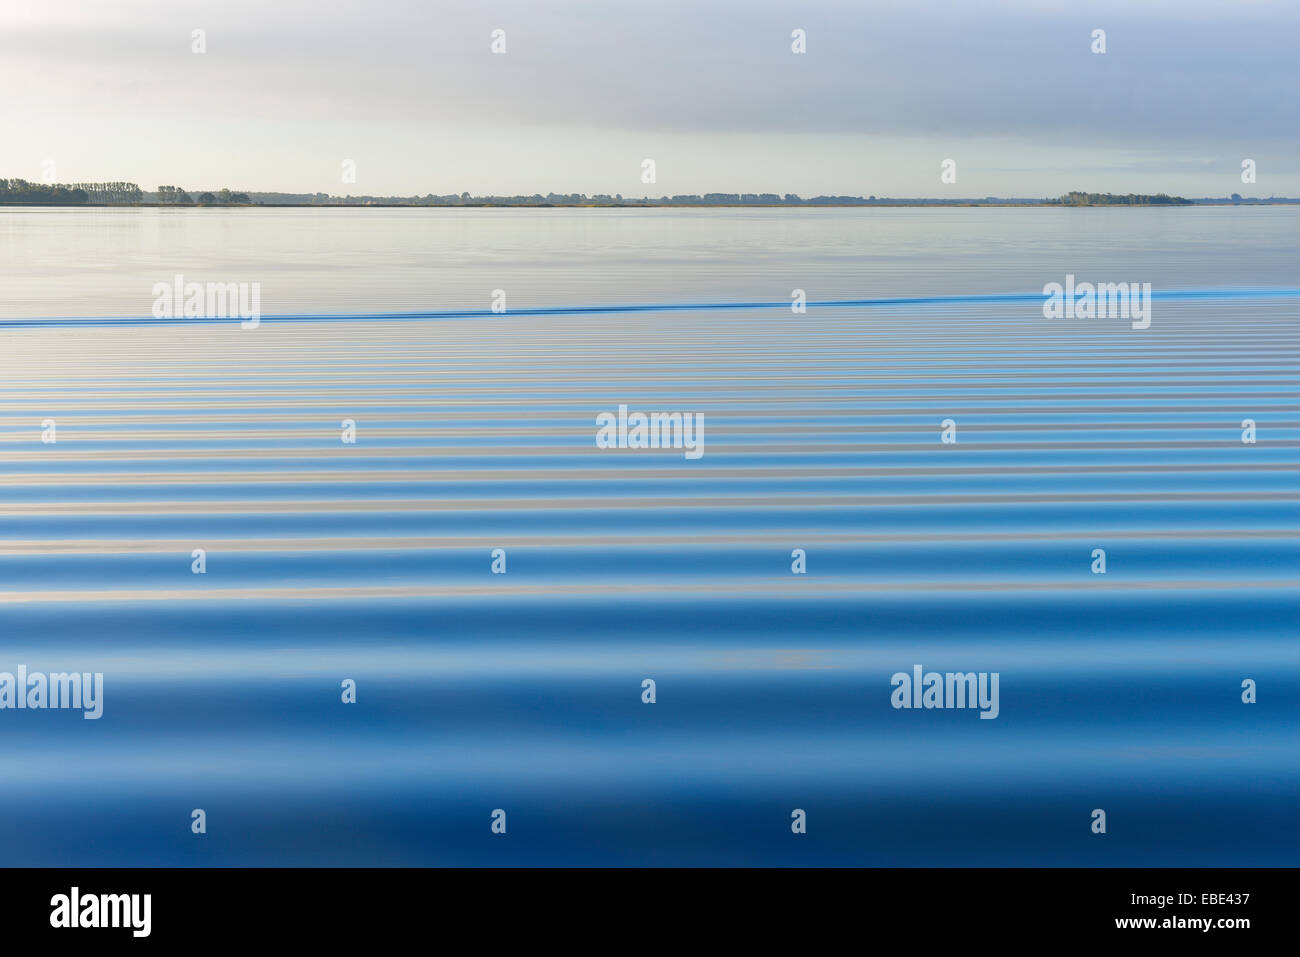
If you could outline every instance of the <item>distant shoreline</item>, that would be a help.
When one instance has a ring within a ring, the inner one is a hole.
[[[1300,199],[1282,198],[1238,201],[1206,198],[1175,204],[1140,204],[1096,203],[1063,204],[1055,202],[995,202],[918,200],[895,202],[845,203],[713,203],[495,203],[272,203],[266,202],[215,205],[162,203],[102,203],[89,202],[72,204],[8,202],[0,201],[0,208],[95,209],[179,209],[183,210],[274,209],[309,209],[328,210],[351,209],[717,209],[869,209],[878,208],[901,209],[966,208],[1067,209],[1090,208],[1129,209],[1156,209],[1210,207],[1300,206]]]
[[[261,190],[239,191],[223,187],[218,190],[189,191],[181,187],[162,185],[149,192],[133,182],[73,183],[34,183],[21,179],[0,179],[0,206],[69,207],[293,208],[342,207],[509,208],[847,208],[870,207],[894,208],[1049,207],[1149,207],[1209,205],[1292,205],[1300,200],[1287,197],[1245,197],[1235,192],[1227,196],[1193,199],[1165,193],[1145,194],[1072,190],[1057,197],[1006,196],[924,197],[919,198],[830,194],[805,197],[792,193],[732,193],[716,192],[637,197],[603,193],[483,194],[462,193],[397,195],[306,193]]]

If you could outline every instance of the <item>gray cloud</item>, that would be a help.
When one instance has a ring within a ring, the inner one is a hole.
[[[933,145],[924,155],[949,155],[967,140],[1005,143],[1009,162],[983,164],[986,170],[1069,168],[1072,151],[1082,167],[1106,166],[1106,155],[1146,154],[1127,168],[1139,172],[1164,155],[1169,171],[1191,175],[1204,163],[1207,192],[1220,160],[1230,168],[1247,155],[1292,156],[1300,128],[1295,44],[1300,8],[1280,3],[1049,3],[681,2],[418,2],[212,3],[139,0],[119,7],[83,2],[33,5],[0,21],[0,81],[24,91],[25,106],[0,106],[6,125],[37,113],[99,128],[107,114],[143,155],[179,125],[190,135],[206,126],[224,137],[245,126],[258,138],[278,129],[282,164],[301,141],[300,167],[313,168],[323,144],[361,139],[394,152],[443,140],[470,152],[500,143],[482,132],[512,130],[542,153],[559,156],[565,140],[650,142],[696,143],[700,151],[755,149],[797,165],[810,137],[819,150],[855,138]],[[387,182],[413,182],[421,174],[417,160],[392,156]],[[528,187],[499,157],[480,160],[500,169],[502,191]],[[208,54],[190,54],[189,32],[199,26],[208,31]],[[1088,51],[1094,27],[1106,29],[1109,52],[1100,57]],[[489,32],[507,30],[508,55],[489,53]],[[808,54],[790,53],[790,30],[807,30]],[[712,181],[699,188],[732,188]]]

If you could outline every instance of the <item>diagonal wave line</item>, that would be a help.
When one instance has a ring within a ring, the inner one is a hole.
[[[260,322],[334,322],[504,319],[524,317],[569,316],[688,311],[755,311],[790,308],[791,300],[764,300],[757,301],[682,303],[618,304],[514,308],[500,313],[487,309],[463,309],[373,313],[293,313],[260,316]],[[1041,293],[1005,293],[806,301],[806,308],[866,308],[1041,303],[1047,298]],[[0,328],[110,326],[221,324],[239,320],[238,316],[165,318],[128,316],[124,317],[33,317],[0,319]],[[1257,301],[1300,299],[1300,288],[1220,288],[1152,291],[1149,298],[1154,301]]]

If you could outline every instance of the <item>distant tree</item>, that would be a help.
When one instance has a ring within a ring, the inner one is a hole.
[[[174,186],[159,186],[157,191],[160,204],[167,204],[171,205],[180,204],[192,204],[193,200],[182,188]]]
[[[1230,198],[1234,201],[1242,201],[1242,196],[1238,193],[1233,193]]]

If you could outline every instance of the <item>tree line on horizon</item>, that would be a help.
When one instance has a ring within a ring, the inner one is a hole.
[[[247,193],[233,192],[228,188],[223,188],[216,193],[205,191],[194,200],[183,188],[169,185],[157,187],[158,203],[164,205],[251,205],[252,201]]]
[[[1054,199],[1012,198],[901,198],[824,195],[806,198],[790,193],[716,193],[626,197],[621,194],[541,194],[502,196],[474,196],[469,193],[398,196],[337,196],[326,193],[236,192],[224,187],[217,192],[205,191],[194,197],[181,186],[162,185],[150,196],[133,183],[41,184],[19,179],[0,179],[0,204],[62,205],[107,204],[137,205],[152,201],[168,206],[287,205],[339,206],[362,205],[462,206],[863,206],[875,205],[912,206],[996,204],[1064,206],[1138,206],[1193,205],[1198,201],[1166,194],[1119,194],[1072,191]],[[1259,202],[1233,193],[1232,202]]]
[[[12,179],[0,179],[0,204],[78,205],[89,202],[89,194],[83,189],[65,184],[50,184],[34,183],[18,178]]]
[[[880,205],[945,205],[990,202],[1023,205],[1041,204],[1044,200],[1033,198],[893,198],[872,196],[823,195],[807,198],[794,194],[764,193],[760,194],[728,193],[684,194],[642,197],[604,194],[522,194],[510,195],[432,194],[404,196],[354,195],[339,196],[321,192],[312,193],[254,192],[254,201],[282,205],[512,206],[723,206],[732,205],[755,206],[857,206]]]
[[[124,182],[61,184],[34,183],[20,178],[0,179],[0,204],[67,205],[104,204],[137,205],[145,202],[145,194],[136,183]],[[157,202],[166,205],[252,205],[248,193],[236,192],[225,187],[216,193],[205,191],[194,199],[183,188],[172,186],[159,186],[157,192]]]
[[[1072,191],[1054,200],[1049,200],[1048,205],[1077,206],[1153,205],[1193,205],[1192,200],[1162,193],[1158,194],[1131,194],[1091,193]]]

